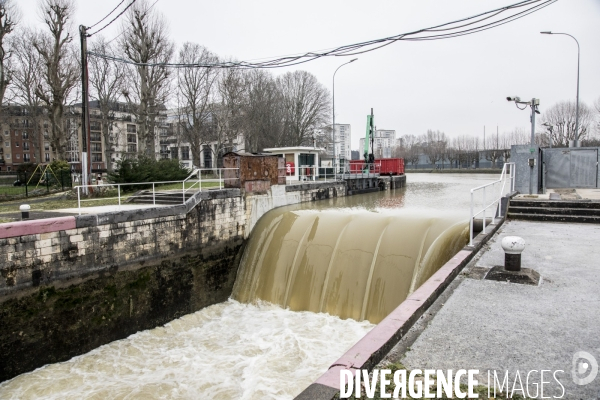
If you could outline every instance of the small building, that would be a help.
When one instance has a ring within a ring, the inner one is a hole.
[[[278,148],[266,148],[263,152],[271,153],[285,159],[285,177],[289,180],[317,180],[319,177],[319,167],[322,167],[321,162],[321,156],[326,152],[324,148],[308,147],[282,147]]]
[[[224,188],[241,188],[248,192],[267,191],[272,185],[285,184],[285,172],[284,161],[276,155],[268,154],[258,154],[239,152],[230,152],[223,155],[224,177]]]

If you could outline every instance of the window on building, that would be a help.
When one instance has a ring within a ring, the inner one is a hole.
[[[102,162],[102,153],[92,153],[92,158],[91,156],[92,162]]]
[[[50,162],[50,155],[49,153],[45,153],[45,162]]]
[[[102,152],[102,148],[101,143],[91,143],[91,151],[94,152]]]
[[[171,147],[170,152],[172,160],[173,159],[178,159],[178,148],[176,147]]]
[[[16,159],[20,159],[20,154],[16,154]]]
[[[10,142],[6,141],[5,143],[5,147],[10,147]]]
[[[90,130],[95,131],[101,131],[101,122],[99,121],[90,121]]]
[[[23,131],[22,135],[23,139],[29,139],[29,133],[25,131]]]
[[[168,157],[169,152],[168,147],[167,145],[161,145],[160,148],[160,153],[161,159],[167,159]]]
[[[25,162],[29,162],[31,161],[30,154],[26,153],[23,154],[23,159]]]
[[[127,134],[127,143],[137,143],[137,138],[136,134]]]
[[[101,133],[99,132],[91,132],[90,135],[90,141],[93,142],[101,142]]]
[[[6,154],[5,158],[7,159],[11,159],[11,155],[10,154]]]
[[[181,148],[181,159],[184,160],[189,160],[190,158],[189,151],[189,147],[187,146],[185,146]]]
[[[50,147],[49,142],[44,142],[44,149],[45,151],[49,151]]]
[[[136,129],[137,128],[136,125],[132,124],[127,124],[127,133],[133,133],[135,134],[137,132]]]
[[[137,145],[135,144],[128,144],[127,147],[127,152],[132,153],[136,153],[137,151]]]
[[[30,150],[30,147],[29,142],[23,142],[23,150]]]
[[[19,142],[15,142],[15,147],[20,147],[20,143]]]

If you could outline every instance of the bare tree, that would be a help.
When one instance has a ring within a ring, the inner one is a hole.
[[[12,0],[0,0],[0,107],[2,106],[6,90],[11,80],[10,73],[10,68],[7,67],[11,53],[7,48],[7,44],[11,43],[7,40],[6,36],[13,32],[19,18],[19,13],[15,5]]]
[[[215,120],[211,111],[211,105],[214,101],[217,79],[219,74],[217,70],[212,68],[182,68],[177,71],[179,114],[179,123],[183,140],[190,144],[193,163],[200,167],[200,157],[203,147],[215,139]],[[189,64],[200,64],[215,63],[219,60],[217,56],[198,44],[188,42],[184,44],[179,53],[178,63]]]
[[[111,62],[103,58],[95,57],[90,57],[88,61],[89,73],[89,81],[91,88],[90,97],[97,100],[100,113],[102,126],[101,126],[104,143],[104,153],[105,163],[108,171],[112,173],[112,165],[111,160],[114,153],[116,144],[118,140],[116,127],[114,130],[111,122],[114,118],[115,110],[124,87],[126,72],[126,68],[124,64]],[[113,47],[102,37],[98,37],[95,41],[91,43],[90,47],[93,52],[115,56],[116,53]]]
[[[329,120],[330,112],[330,100],[328,90],[319,82],[315,76],[305,71],[296,71],[287,73],[277,78],[277,85],[281,94],[284,114],[284,145],[298,146],[299,145],[311,145],[314,131],[321,127]]]
[[[245,139],[245,149],[249,152],[257,152],[267,147],[284,145],[283,134],[283,111],[281,95],[273,78],[267,71],[261,70],[254,70],[245,75],[246,99],[246,103],[244,109],[245,121],[244,125]]]
[[[445,156],[445,150],[447,146],[448,141],[444,132],[438,131],[428,130],[425,136],[425,141],[423,149],[424,154],[428,157],[431,164],[436,165],[438,161],[442,161]]]
[[[154,146],[158,112],[163,108],[167,98],[171,75],[171,71],[163,66],[154,66],[145,64],[165,63],[170,61],[173,55],[174,47],[168,36],[167,24],[164,18],[152,10],[148,0],[138,0],[128,11],[123,25],[120,43],[125,55],[129,60],[144,65],[137,65],[133,68],[137,73],[137,77],[128,81],[129,88],[123,93],[129,102],[138,123],[139,152],[151,156],[155,155]]]
[[[420,138],[414,135],[408,135],[402,136],[401,140],[401,144],[399,148],[395,154],[400,157],[404,158],[406,164],[411,163],[414,167],[414,165],[418,164],[421,151],[422,150]]]
[[[63,117],[66,103],[70,93],[75,86],[78,80],[79,67],[72,43],[73,37],[70,31],[70,23],[75,8],[73,0],[41,0],[41,10],[44,21],[49,32],[38,33],[33,40],[33,46],[40,55],[44,66],[41,72],[42,82],[36,89],[36,94],[42,101],[48,110],[48,115],[51,125],[51,134],[50,141],[52,149],[59,159],[66,159],[67,136]]]
[[[484,142],[484,155],[486,160],[491,161],[491,168],[497,168],[497,162],[502,155],[502,149],[500,143],[499,133],[497,130],[496,135],[492,135],[488,140]]]
[[[12,81],[9,89],[11,97],[20,105],[24,107],[32,125],[32,136],[31,141],[35,146],[39,146],[42,129],[43,109],[43,104],[41,99],[37,92],[37,88],[41,86],[43,78],[40,72],[44,67],[42,59],[40,55],[33,46],[36,34],[29,29],[25,28],[19,30],[17,34],[11,39],[12,59],[12,70],[11,77]]]
[[[246,99],[243,71],[236,69],[226,69],[221,72],[217,87],[218,91],[218,101],[212,104],[211,109],[211,113],[216,123],[216,134],[215,139],[217,152],[216,156],[222,155],[228,149],[233,150],[233,142],[238,142],[243,129],[244,115],[243,111]]]
[[[576,127],[576,106],[575,102],[569,101],[564,101],[555,104],[546,111],[540,119],[540,125],[547,124],[554,126],[550,135],[553,146],[558,147],[567,147],[570,140],[574,140],[577,138]],[[593,114],[591,108],[584,103],[579,103],[579,140],[584,140],[588,134],[590,129],[590,125],[593,120]]]

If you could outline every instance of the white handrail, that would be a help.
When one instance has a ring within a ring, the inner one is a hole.
[[[112,183],[89,185],[78,185],[73,187],[77,192],[78,211],[81,216],[81,203],[91,201],[118,199],[119,210],[122,203],[121,198],[121,186],[147,185],[152,186],[152,203],[156,206],[156,191],[158,185],[173,184],[182,184],[182,204],[185,204],[186,199],[185,194],[197,186],[197,190],[202,191],[202,171],[211,171],[215,176],[215,178],[205,179],[205,182],[219,182],[218,188],[221,189],[225,186],[225,180],[230,179],[240,179],[238,178],[225,178],[222,170],[238,170],[238,168],[211,168],[197,169],[193,171],[184,181],[167,181],[147,182],[125,183]],[[102,188],[117,187],[117,197],[106,197],[87,199],[81,199],[81,189],[86,188]],[[186,184],[197,175],[197,182],[186,188]]]
[[[509,193],[514,192],[515,180],[515,163],[505,163],[504,165],[499,179],[495,181],[470,189],[471,198],[469,228],[470,232],[469,241],[469,246],[473,247],[473,228],[474,218],[483,213],[483,233],[486,234],[486,210],[491,207],[497,206],[497,212],[492,213],[492,224],[495,224],[495,218],[500,218],[500,202],[505,193],[506,184],[509,179],[510,182]],[[486,188],[500,183],[502,183],[498,196],[492,196],[492,202],[486,205]],[[476,212],[474,210],[475,205],[474,194],[477,191],[482,191],[482,204],[483,208]]]

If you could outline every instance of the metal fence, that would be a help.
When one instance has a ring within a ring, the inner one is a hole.
[[[181,204],[184,204],[188,197],[187,195],[212,188],[217,189],[222,189],[228,179],[240,179],[238,178],[226,178],[226,170],[238,170],[231,168],[205,168],[201,169],[195,169],[185,180],[179,181],[140,182],[134,183],[106,183],[91,185],[78,185],[74,187],[77,193],[78,209],[79,215],[81,215],[82,204],[89,204],[92,206],[101,202],[105,203],[112,201],[120,208],[125,200],[131,196],[131,194],[143,189],[148,189],[147,197],[151,195],[152,204],[157,205],[157,195],[172,194],[180,197]]]
[[[60,170],[58,171],[45,171],[47,172],[37,171],[35,173],[27,172],[0,172],[0,200],[8,200],[34,197],[48,194],[54,192],[66,191],[71,189],[73,185],[71,171]]]
[[[473,246],[473,228],[474,218],[479,215],[482,215],[483,223],[483,233],[486,234],[486,211],[490,208],[495,207],[498,209],[492,212],[492,224],[495,224],[495,218],[500,218],[500,201],[503,196],[514,191],[515,183],[515,163],[505,163],[502,170],[500,178],[496,181],[483,185],[477,187],[470,190],[471,195],[470,218],[470,229],[469,246]],[[476,205],[476,194],[481,194],[480,202]],[[482,208],[475,209],[476,206]]]

